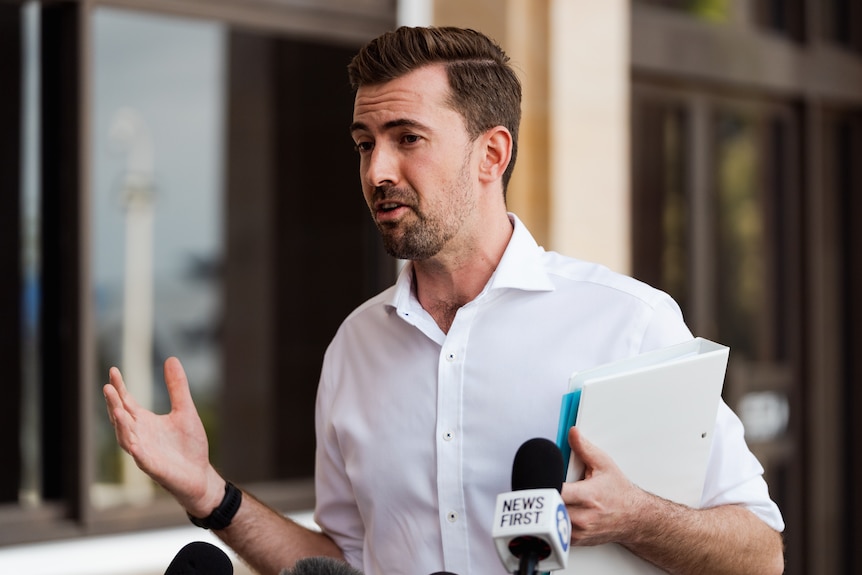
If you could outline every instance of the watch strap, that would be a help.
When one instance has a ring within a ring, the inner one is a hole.
[[[195,525],[204,529],[219,530],[223,529],[230,525],[233,518],[239,509],[242,499],[242,491],[229,481],[226,481],[225,490],[225,494],[220,504],[212,511],[210,515],[204,518],[197,518],[188,513],[187,514],[191,522]]]

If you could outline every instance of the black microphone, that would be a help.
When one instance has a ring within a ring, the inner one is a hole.
[[[567,510],[560,495],[565,469],[561,452],[555,443],[545,438],[534,438],[524,443],[518,450],[514,459],[512,473],[512,492],[498,494],[492,533],[501,560],[510,573],[521,575],[533,575],[539,571],[548,571],[565,568],[568,562],[568,552],[571,534],[571,526]]]
[[[227,555],[218,547],[210,543],[197,541],[187,544],[176,555],[167,568],[165,575],[233,575],[233,566]]]
[[[298,560],[292,569],[284,569],[280,575],[363,575],[362,572],[354,568],[345,562],[331,557],[320,556],[318,557],[311,557]]]

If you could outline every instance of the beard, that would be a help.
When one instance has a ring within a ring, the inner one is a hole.
[[[418,193],[410,187],[383,186],[374,189],[373,200],[392,200],[409,208],[410,214],[396,222],[375,222],[381,235],[384,247],[388,254],[399,259],[419,261],[428,259],[438,254],[443,248],[459,231],[468,214],[473,208],[469,178],[469,154],[456,177],[442,196],[441,209],[432,209],[427,210],[420,206]]]
[[[392,200],[408,208],[412,212],[396,222],[375,222],[380,233],[386,253],[398,259],[416,261],[426,260],[437,255],[450,240],[461,230],[461,226],[474,208],[469,178],[469,154],[456,177],[441,195],[443,201],[432,205],[427,209],[420,206],[418,193],[411,187],[382,186],[375,189],[373,200]]]
[[[408,221],[403,219],[397,223],[381,222],[376,222],[385,249],[388,254],[399,259],[418,261],[430,258],[437,254],[454,234],[441,218],[436,218],[422,211],[415,200],[417,194],[412,189],[398,188],[388,188],[380,192],[381,196],[390,199],[398,198],[398,201],[410,207],[413,217]]]

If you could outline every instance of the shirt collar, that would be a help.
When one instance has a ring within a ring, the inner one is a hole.
[[[545,251],[535,240],[527,228],[514,213],[509,213],[509,218],[513,225],[513,234],[499,263],[480,296],[493,290],[509,288],[530,291],[552,291],[554,286],[543,265],[543,255]],[[407,262],[403,267],[397,279],[395,287],[387,304],[401,311],[407,311],[419,305],[413,289],[414,276],[412,262]]]

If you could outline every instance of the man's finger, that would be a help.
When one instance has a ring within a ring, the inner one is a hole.
[[[164,375],[167,389],[171,403],[172,411],[180,411],[195,410],[189,387],[187,377],[180,361],[175,357],[169,357],[164,364]]]
[[[112,425],[116,425],[115,418],[113,412],[116,407],[119,403],[116,390],[111,384],[105,384],[102,389],[106,404],[106,408],[109,419]]]
[[[102,389],[106,404],[109,420],[115,428],[121,415],[128,415],[130,409],[134,409],[136,404],[128,393],[124,393],[125,397],[123,396],[124,388],[122,392],[118,390],[114,379],[111,383],[104,385]]]
[[[587,469],[595,469],[605,467],[607,455],[582,435],[578,427],[574,426],[570,428],[568,438],[570,446],[577,457],[581,459]]]
[[[135,399],[128,391],[126,387],[121,373],[119,369],[115,367],[111,367],[109,371],[109,385],[116,391],[116,395],[124,408],[129,412],[133,412],[139,408],[139,407]],[[106,398],[108,397],[106,393]]]
[[[104,396],[106,400],[108,416],[111,423],[114,429],[117,440],[119,444],[123,449],[128,451],[128,446],[130,442],[130,437],[133,420],[119,396],[116,388],[107,383],[103,388]]]

